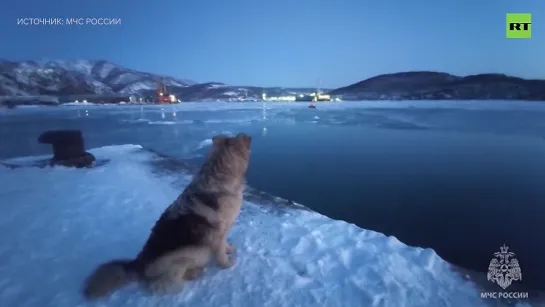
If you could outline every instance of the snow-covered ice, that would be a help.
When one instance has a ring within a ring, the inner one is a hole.
[[[178,124],[174,121],[149,121],[148,124],[157,125],[173,125]]]
[[[223,271],[212,265],[199,280],[187,283],[183,291],[175,295],[153,297],[141,291],[134,285],[124,289],[98,304],[85,302],[79,293],[82,281],[96,265],[107,260],[135,256],[143,244],[156,220],[162,212],[180,193],[191,178],[190,173],[168,158],[160,157],[136,145],[119,145],[88,150],[100,160],[107,159],[107,163],[91,169],[21,167],[12,169],[0,165],[0,197],[2,201],[0,223],[0,306],[10,307],[143,306],[430,306],[486,306],[490,302],[480,299],[480,290],[454,270],[432,250],[410,247],[393,238],[340,221],[335,221],[317,213],[292,206],[279,205],[277,198],[265,199],[249,195],[228,239],[238,248],[236,266]],[[27,165],[42,157],[11,159],[10,163]]]
[[[202,141],[201,141],[197,147],[196,150],[201,149],[211,145],[213,143],[212,139],[206,139]]]
[[[91,106],[98,105],[98,104],[85,101],[81,101],[83,102],[73,102],[63,103],[64,106]]]

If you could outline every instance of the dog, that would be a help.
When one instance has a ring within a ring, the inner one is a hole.
[[[206,265],[214,258],[223,269],[231,268],[235,263],[234,253],[236,249],[227,242],[228,233],[239,214],[243,199],[243,192],[245,184],[245,176],[248,166],[252,138],[246,134],[240,133],[234,137],[219,135],[214,136],[208,158],[191,182],[172,204],[165,210],[155,224],[144,246],[135,259],[126,259],[112,260],[97,267],[84,282],[83,294],[86,299],[94,299],[107,296],[129,283],[137,282],[154,294],[179,292],[182,288],[184,280],[193,280],[202,274]]]

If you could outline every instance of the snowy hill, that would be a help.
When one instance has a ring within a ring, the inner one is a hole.
[[[180,79],[133,70],[105,61],[83,60],[43,60],[14,62],[0,59],[0,105],[3,97],[11,101],[13,96],[35,97],[40,96],[58,97],[58,100],[66,100],[79,99],[78,97],[131,95],[132,94],[155,97],[155,92],[159,80],[167,86],[169,91],[184,101],[259,99],[264,91],[270,96],[294,95],[313,92],[315,88],[292,88],[274,87],[236,86],[213,82],[198,84],[192,80]],[[33,100],[25,103],[34,104]]]
[[[193,84],[193,81],[151,74],[130,69],[102,60],[48,60],[26,61],[15,62],[0,59],[0,96],[16,96],[53,95],[57,96],[70,95],[98,94],[102,95],[113,94],[121,94],[126,95],[156,88],[159,79],[167,85],[182,87]]]
[[[315,92],[316,88],[299,88],[239,86],[213,82],[199,84],[193,81],[152,74],[123,67],[107,61],[83,60],[43,60],[14,62],[0,59],[0,98],[17,96],[34,97],[47,95],[65,100],[87,95],[114,96],[134,94],[153,97],[159,80],[168,86],[168,90],[184,101],[247,100],[260,99],[264,91],[268,97],[304,94]],[[483,74],[463,77],[451,75],[446,73],[421,71],[423,72],[407,72],[381,75],[344,87],[330,91],[329,94],[342,96],[344,100],[419,100],[426,99],[439,100],[443,99],[464,100],[496,99],[501,100],[545,100],[545,80],[529,80],[498,74]]]
[[[404,100],[419,100],[424,99],[439,100],[443,99],[464,100],[479,100],[486,99],[509,100],[545,100],[545,80],[530,80],[499,74],[482,74],[463,77],[437,72],[423,72],[405,72],[376,76],[354,84],[331,91],[331,95],[342,95],[344,100],[379,100],[383,99]]]
[[[207,267],[204,276],[186,284],[182,292],[173,295],[151,296],[131,285],[98,304],[102,306],[127,306],[134,307],[157,306],[343,306],[410,306],[419,307],[502,306],[501,301],[480,298],[481,287],[439,257],[433,250],[407,246],[395,238],[360,228],[342,221],[336,221],[300,207],[285,205],[276,198],[265,198],[249,189],[240,215],[228,238],[237,248],[235,267],[222,271],[213,265]],[[28,167],[11,168],[0,165],[0,198],[7,201],[0,216],[0,268],[0,306],[49,307],[99,306],[84,301],[80,293],[82,281],[96,265],[112,258],[133,257],[142,246],[158,216],[179,194],[191,179],[191,172],[176,160],[150,152],[137,145],[120,145],[91,149],[91,153],[106,164],[89,169],[46,168]],[[30,165],[46,157],[12,159],[9,164]]]

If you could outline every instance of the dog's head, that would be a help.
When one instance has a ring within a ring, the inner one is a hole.
[[[210,152],[212,160],[221,160],[220,166],[221,165],[226,168],[229,168],[231,172],[234,172],[240,174],[244,174],[248,168],[251,145],[252,138],[248,135],[244,133],[240,133],[233,137],[222,135],[217,135],[212,138],[213,144]]]
[[[223,135],[217,135],[213,137],[213,152],[222,151],[230,151],[235,154],[244,158],[248,160],[251,147],[252,138],[248,135],[244,133],[239,133],[234,137],[230,137]]]

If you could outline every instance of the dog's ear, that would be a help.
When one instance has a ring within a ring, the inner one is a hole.
[[[237,134],[236,138],[240,140],[244,143],[247,148],[250,148],[252,139],[253,138],[244,133],[241,133]]]
[[[220,145],[225,144],[228,138],[224,135],[217,135],[212,138],[213,144],[217,146]]]

